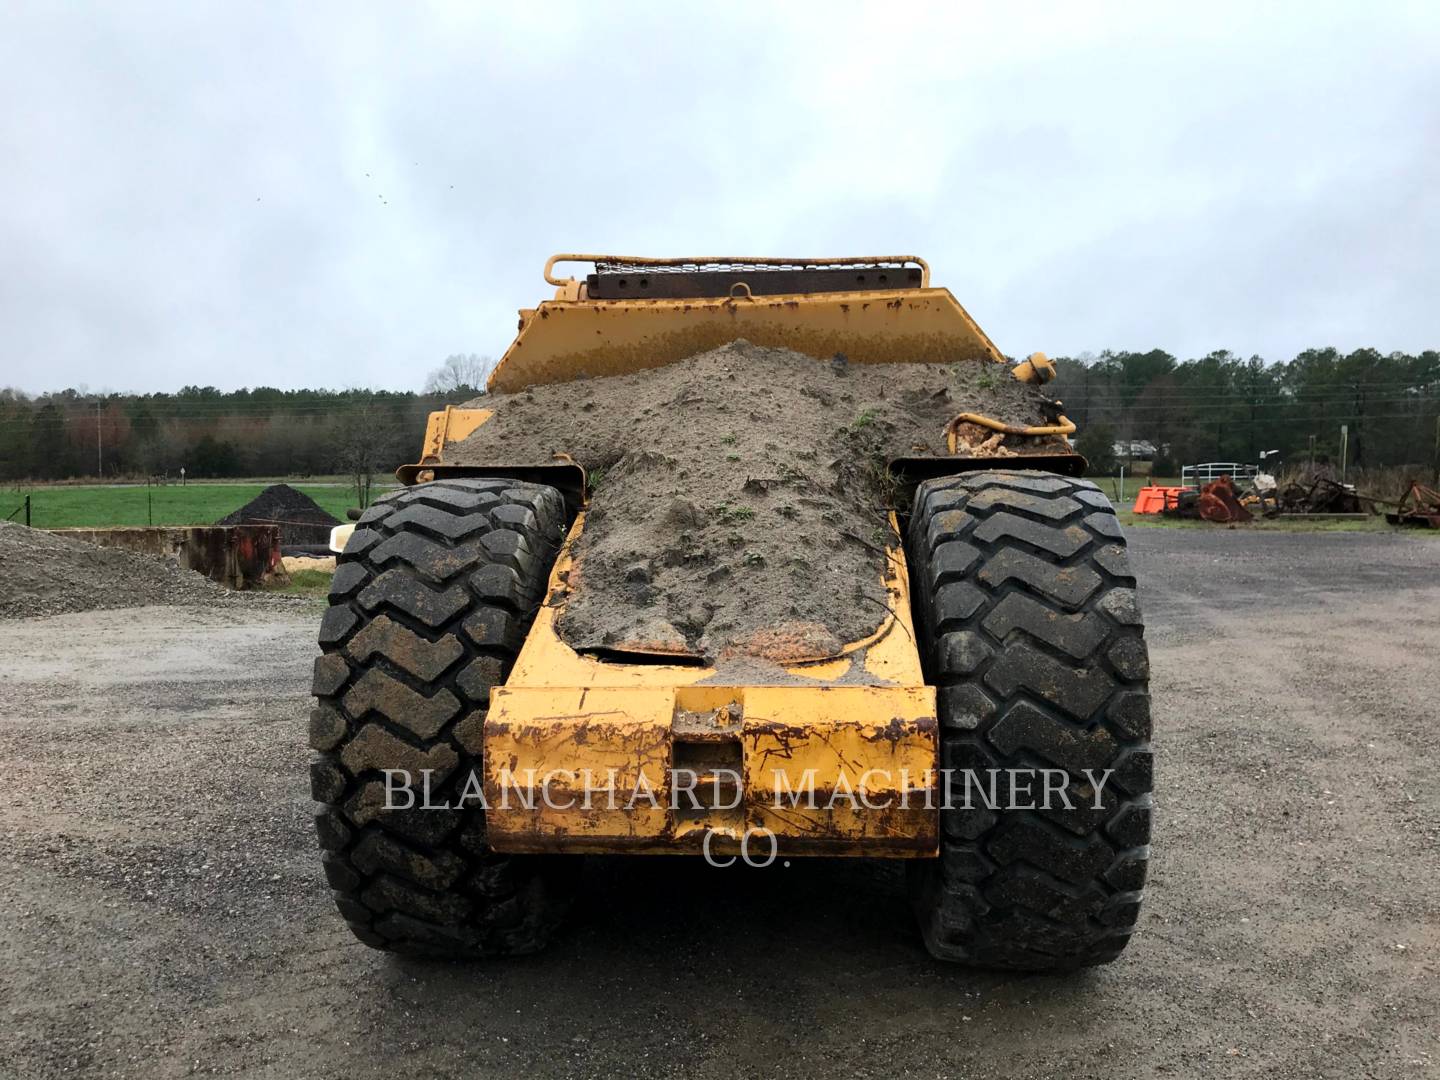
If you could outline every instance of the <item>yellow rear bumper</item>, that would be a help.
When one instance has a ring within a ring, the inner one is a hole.
[[[614,853],[736,851],[748,833],[767,850],[796,855],[932,856],[938,843],[935,805],[936,727],[933,688],[860,686],[502,688],[495,691],[485,727],[484,784],[489,842],[503,852],[590,851]]]

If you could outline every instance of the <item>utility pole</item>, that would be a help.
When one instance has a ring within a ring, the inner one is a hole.
[[[97,399],[96,406],[97,442],[97,477],[103,480],[103,434],[101,426],[101,403]]]
[[[1363,424],[1365,396],[1358,382],[1352,385],[1355,395],[1354,403],[1355,413],[1355,435],[1356,459],[1357,466],[1363,463]]]
[[[1257,461],[1257,424],[1259,401],[1259,389],[1257,379],[1257,373],[1252,370],[1250,374],[1249,385],[1250,396],[1248,453],[1249,453],[1248,461]]]

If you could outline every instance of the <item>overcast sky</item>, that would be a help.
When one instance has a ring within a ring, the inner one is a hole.
[[[552,251],[593,250],[656,255],[918,253],[1007,353],[1162,347],[1187,358],[1220,348],[1282,360],[1313,344],[1417,351],[1440,343],[1440,4],[939,5],[753,4],[409,5],[16,4],[0,12],[0,386],[170,391],[186,384],[414,388],[451,352],[503,353],[515,329],[515,310],[551,295],[539,272]]]

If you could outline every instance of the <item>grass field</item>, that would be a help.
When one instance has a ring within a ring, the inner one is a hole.
[[[246,482],[208,482],[160,487],[67,484],[0,488],[0,519],[19,507],[27,493],[31,496],[32,526],[42,528],[212,524],[253,499],[273,480],[254,480]],[[1097,484],[1115,503],[1121,522],[1128,527],[1189,528],[1216,528],[1210,522],[1169,520],[1158,515],[1134,515],[1131,510],[1138,485],[1135,478],[1127,477],[1122,502],[1118,482],[1112,478],[1095,478]],[[1240,527],[1266,531],[1374,531],[1392,528],[1379,516],[1361,520],[1337,521],[1258,520]],[[310,496],[337,519],[345,520],[345,512],[356,504],[352,486],[340,481],[309,483],[297,480],[290,485]],[[1177,485],[1178,479],[1159,479],[1155,484]],[[10,519],[23,522],[23,513]]]
[[[36,528],[88,527],[162,525],[201,525],[214,523],[256,497],[268,484],[258,481],[246,483],[197,483],[160,487],[101,485],[61,485],[0,488],[0,519],[18,508],[27,494],[31,497],[31,525]],[[342,484],[308,484],[296,481],[292,486],[306,494],[339,520],[345,520],[345,512],[356,504],[353,487]],[[23,511],[9,519],[23,522]]]
[[[1089,477],[1111,500],[1117,508],[1133,506],[1139,488],[1150,485],[1175,487],[1181,485],[1181,480],[1177,477],[1161,477],[1153,478],[1128,475],[1124,478],[1123,489],[1117,477]]]

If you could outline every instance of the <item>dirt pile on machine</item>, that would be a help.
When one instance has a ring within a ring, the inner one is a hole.
[[[885,461],[903,455],[943,452],[945,426],[963,405],[1016,425],[1045,423],[1056,407],[1035,387],[978,364],[850,364],[842,358],[823,363],[794,351],[736,342],[666,366],[621,376],[534,387],[518,394],[488,396],[469,403],[495,414],[455,450],[456,459],[538,463],[566,451],[588,469],[592,500],[576,555],[577,590],[558,628],[574,648],[636,649],[715,656],[732,653],[782,660],[828,654],[876,629],[887,612],[885,547],[889,541]]]

